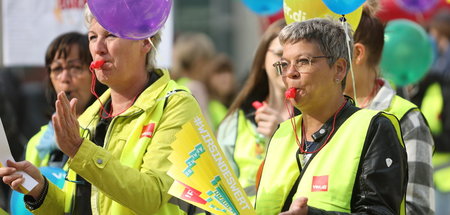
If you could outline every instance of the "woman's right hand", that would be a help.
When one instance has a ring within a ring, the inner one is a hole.
[[[29,192],[24,194],[30,195],[36,200],[39,198],[44,188],[45,183],[45,179],[40,172],[38,168],[28,161],[15,162],[8,160],[7,163],[8,167],[0,167],[0,177],[2,177],[4,183],[10,186],[14,190],[23,193],[23,190],[20,189],[20,185],[24,184],[25,179],[22,174],[16,172],[20,171],[26,172],[39,183]]]
[[[255,120],[257,124],[257,132],[264,135],[267,138],[271,138],[280,123],[284,121],[284,120],[281,115],[278,111],[272,108],[265,102],[263,102],[261,107],[258,108],[255,113]]]

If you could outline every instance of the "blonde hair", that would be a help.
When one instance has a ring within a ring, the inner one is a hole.
[[[151,70],[155,68],[156,66],[156,62],[157,48],[159,45],[161,41],[161,34],[162,29],[159,30],[159,31],[152,36],[148,38],[147,38],[152,46],[153,47],[147,55],[146,60],[146,68],[147,70]],[[86,3],[85,5],[84,14],[85,23],[87,28],[89,28],[92,23],[92,22],[95,18],[91,11]]]
[[[364,7],[369,16],[374,16],[382,9],[380,4],[379,0],[366,0],[365,4],[364,2]]]
[[[186,32],[177,37],[174,46],[174,58],[175,56],[174,65],[174,72],[180,73],[184,73],[192,70],[197,60],[202,60],[207,62],[213,58],[215,54],[215,47],[210,37],[203,33],[193,32]]]

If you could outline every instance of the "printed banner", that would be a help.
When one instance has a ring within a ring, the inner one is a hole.
[[[197,116],[191,121],[183,125],[183,129],[176,135],[176,140],[172,144],[173,151],[169,158],[172,163],[172,166],[168,174],[175,180],[168,193],[174,196],[214,214],[242,214],[249,215],[256,214],[250,202],[238,180],[216,140],[211,130],[202,116]]]

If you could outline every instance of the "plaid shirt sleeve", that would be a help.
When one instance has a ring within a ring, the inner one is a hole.
[[[409,175],[406,197],[406,207],[408,215],[419,214],[434,214],[435,206],[433,180],[433,174],[432,163],[431,163],[434,144],[430,131],[420,111],[410,111],[400,120],[404,140],[407,152],[408,168],[408,177]]]

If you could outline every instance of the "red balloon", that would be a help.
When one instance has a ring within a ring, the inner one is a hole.
[[[421,13],[413,14],[410,12],[406,11],[398,6],[398,4],[393,0],[382,0],[380,1],[381,7],[382,9],[377,13],[377,17],[378,17],[383,21],[385,22],[396,19],[408,19],[414,21],[418,23],[423,24],[427,21],[439,10],[443,8],[449,8],[450,10],[450,4],[445,0],[439,0],[439,1],[436,6],[430,9],[424,13],[422,15]]]
[[[271,24],[276,21],[280,19],[284,18],[284,16],[283,9],[280,10],[280,11],[274,14],[267,17],[268,18],[269,24]]]

